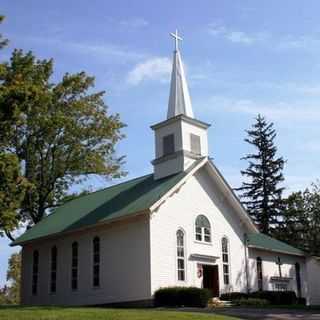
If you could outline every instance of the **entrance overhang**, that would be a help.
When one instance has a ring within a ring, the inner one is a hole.
[[[190,254],[189,259],[191,260],[200,262],[205,263],[215,263],[217,259],[221,258],[217,256],[206,255],[200,254]]]

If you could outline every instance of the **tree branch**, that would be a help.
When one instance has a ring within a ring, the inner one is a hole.
[[[9,239],[9,240],[14,241],[15,241],[15,239],[12,235],[10,231],[6,230],[4,230],[4,231],[6,235]]]

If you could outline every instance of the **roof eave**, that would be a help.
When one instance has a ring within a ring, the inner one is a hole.
[[[126,220],[129,220],[130,218],[134,218],[141,215],[149,214],[150,212],[149,208],[146,209],[132,214],[128,214],[124,216],[107,220],[105,221],[102,220],[97,223],[87,226],[84,227],[71,230],[63,231],[51,234],[47,236],[39,237],[34,239],[18,242],[14,241],[9,244],[11,247],[20,245],[21,246],[42,240],[53,239],[59,236],[63,235],[63,236],[78,232],[96,228],[97,227],[109,224]]]
[[[189,117],[183,114],[180,114],[153,125],[149,127],[153,130],[154,130],[158,129],[162,127],[175,122],[179,120],[181,120],[199,127],[205,129],[209,128],[211,125],[205,122]]]
[[[246,246],[249,248],[256,249],[272,252],[278,253],[282,253],[290,255],[305,257],[306,257],[306,254],[302,253],[295,253],[284,250],[273,249],[262,247],[263,246],[251,245],[250,244]]]
[[[234,203],[239,212],[243,218],[243,222],[245,222],[249,228],[251,228],[253,232],[258,233],[260,233],[256,226],[255,225],[252,221],[247,212],[241,203],[239,199],[231,187],[217,168],[212,161],[213,160],[209,160],[208,163],[210,167],[216,174],[222,184],[228,192],[231,197],[234,201]]]

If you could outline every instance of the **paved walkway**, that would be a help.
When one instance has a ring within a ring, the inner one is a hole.
[[[211,311],[206,311],[209,312],[233,316],[243,319],[268,320],[296,320],[300,319],[307,320],[320,320],[320,310],[301,310],[295,309],[297,310],[287,309],[272,309],[274,308],[267,309],[245,308],[224,308],[220,310],[215,309]]]
[[[176,309],[180,311],[185,311],[216,314],[233,316],[241,319],[248,320],[311,320],[320,320],[320,310],[311,310],[293,309],[271,308],[261,308],[263,309],[256,308],[234,307],[229,307],[225,308],[204,309],[194,308],[182,308]]]

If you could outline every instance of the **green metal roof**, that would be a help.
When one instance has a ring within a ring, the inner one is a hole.
[[[149,208],[163,196],[194,168],[202,159],[199,159],[190,167],[186,171],[164,178],[155,181],[152,174],[144,176],[103,189],[99,191],[77,198],[61,206],[15,240],[11,245],[18,245],[30,241],[64,232],[71,231],[111,220],[129,216]]]
[[[251,247],[269,251],[272,251],[286,253],[294,255],[301,255],[305,256],[306,255],[303,251],[276,239],[261,233],[253,233],[247,235],[247,241],[248,247]]]

